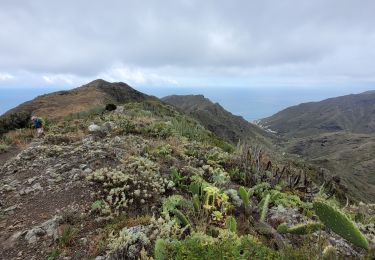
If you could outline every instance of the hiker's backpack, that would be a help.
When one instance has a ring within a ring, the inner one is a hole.
[[[45,128],[46,124],[45,120],[43,118],[39,118],[40,122],[42,127]]]

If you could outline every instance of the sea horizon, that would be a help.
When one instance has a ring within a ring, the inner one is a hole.
[[[189,87],[154,87],[140,86],[134,88],[144,93],[161,98],[170,95],[187,95],[191,94],[196,95],[201,94],[215,103],[218,103],[232,114],[241,116],[247,120],[252,121],[270,116],[288,107],[308,102],[314,102],[343,95],[356,94],[366,91],[375,89],[368,86],[367,87],[357,88],[357,91],[353,92],[354,88],[301,88],[287,87],[283,88],[277,87],[258,88],[232,87],[207,88]],[[69,90],[65,87],[58,88],[44,87],[38,88],[0,88],[0,115],[15,107],[40,95],[46,94],[62,90]]]

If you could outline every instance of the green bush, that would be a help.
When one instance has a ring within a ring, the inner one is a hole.
[[[170,241],[164,240],[163,242],[158,241],[155,248],[155,260],[172,259],[180,260],[185,259],[193,260],[208,259],[275,259],[279,259],[278,253],[263,245],[253,237],[249,235],[238,237],[235,233],[224,230],[220,230],[218,237],[212,237],[202,233],[193,233],[192,235],[181,241],[175,240]]]
[[[161,239],[157,239],[155,243],[154,254],[156,260],[168,260],[167,255],[166,249],[167,243],[165,240]]]
[[[105,110],[109,111],[113,111],[116,110],[117,106],[114,104],[110,103],[105,106]]]
[[[0,136],[10,131],[11,130],[23,128],[27,127],[32,123],[30,122],[31,114],[28,112],[15,112],[17,113],[13,113],[6,115],[4,115],[0,117]]]

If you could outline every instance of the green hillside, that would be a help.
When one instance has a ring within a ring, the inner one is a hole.
[[[343,206],[335,197],[334,189],[320,189],[314,182],[318,172],[306,164],[285,160],[273,160],[271,156],[259,151],[259,147],[244,143],[236,146],[226,142],[192,118],[157,100],[130,102],[117,107],[115,111],[92,114],[88,113],[72,115],[63,121],[52,123],[46,135],[40,139],[32,139],[16,158],[7,160],[1,168],[1,225],[14,227],[0,230],[0,257],[8,260],[17,256],[22,247],[22,254],[39,259],[77,258],[84,259],[314,259],[321,257],[324,250],[328,248],[340,257],[359,258],[373,254],[367,249],[374,244],[373,227],[374,206],[365,204]],[[324,217],[326,213],[338,217],[337,225],[342,226],[342,231]],[[19,130],[18,136],[22,136],[25,130]]]

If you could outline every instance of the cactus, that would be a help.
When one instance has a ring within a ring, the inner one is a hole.
[[[289,233],[288,232],[288,228],[289,230],[287,223],[282,223],[277,227],[277,231],[281,234]]]
[[[264,222],[266,218],[268,211],[269,204],[270,200],[270,194],[267,194],[264,200],[264,202],[262,208],[260,219],[260,221]]]
[[[313,233],[324,228],[324,225],[320,223],[316,222],[308,222],[308,223],[296,225],[291,227],[288,227],[286,223],[283,223],[279,225],[277,229],[279,233],[287,233],[300,235],[304,235]]]
[[[247,210],[249,206],[249,194],[243,186],[240,187],[238,192],[240,197],[241,197],[245,210]]]
[[[173,213],[177,219],[178,219],[181,224],[182,227],[184,227],[189,225],[190,227],[190,222],[186,216],[179,210],[174,208]]]
[[[319,218],[325,225],[336,233],[352,243],[357,246],[367,249],[369,248],[369,244],[365,236],[361,232],[355,224],[343,213],[337,209],[336,209],[324,202],[320,200],[316,200],[313,204],[315,211]]]
[[[166,248],[167,242],[163,239],[157,239],[155,243],[154,252],[155,260],[167,260]]]
[[[226,221],[226,225],[227,229],[234,233],[238,232],[237,231],[237,224],[236,219],[232,216],[231,216],[227,218]]]
[[[335,248],[332,246],[328,246],[324,248],[322,259],[325,260],[337,260],[338,258],[336,248]]]
[[[198,195],[196,194],[194,194],[192,200],[193,200],[193,204],[194,210],[196,213],[199,213],[201,208],[201,203]]]
[[[196,195],[201,196],[202,192],[201,191],[201,187],[202,187],[201,183],[195,182],[193,182],[191,183],[189,188],[191,193],[194,195]]]

